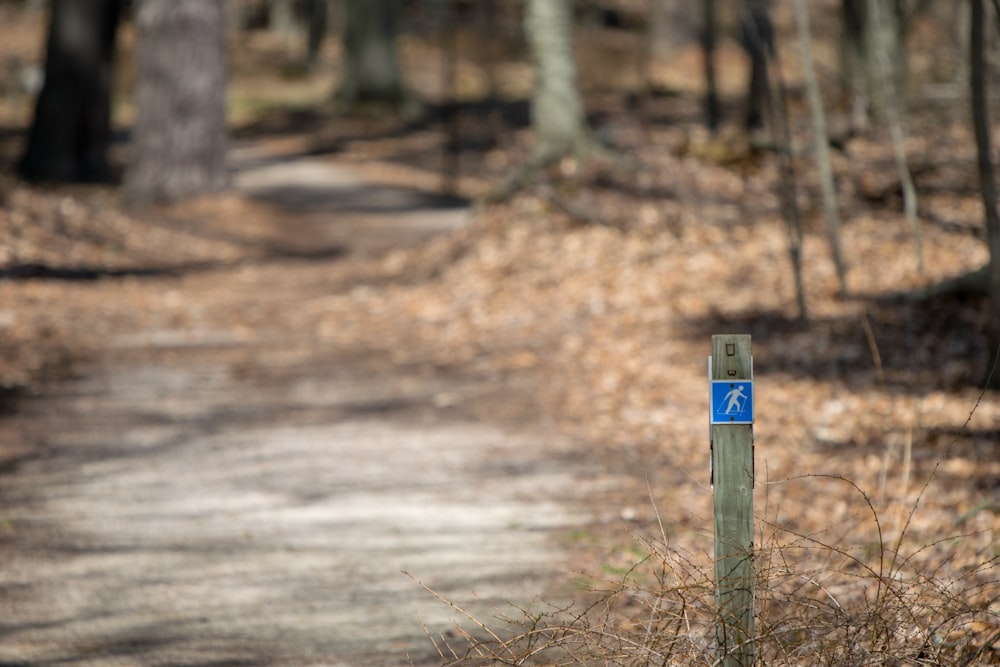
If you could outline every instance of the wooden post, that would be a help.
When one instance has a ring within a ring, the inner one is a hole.
[[[749,335],[716,335],[712,337],[711,380],[711,456],[714,491],[715,563],[715,591],[717,614],[717,648],[719,664],[725,667],[752,667],[754,656],[753,482],[754,467],[753,450],[753,401],[752,362]]]

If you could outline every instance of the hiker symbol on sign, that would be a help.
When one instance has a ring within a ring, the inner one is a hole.
[[[711,424],[753,424],[753,382],[749,380],[730,381],[726,380],[713,380],[712,387]]]

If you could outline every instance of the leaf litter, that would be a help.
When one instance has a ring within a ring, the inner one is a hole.
[[[712,508],[708,476],[707,358],[714,333],[751,333],[755,359],[757,508],[762,542],[804,535],[849,545],[898,542],[908,567],[954,583],[958,595],[997,618],[996,532],[1000,527],[1000,400],[981,390],[987,371],[987,302],[979,295],[963,294],[926,301],[888,298],[979,268],[987,259],[975,186],[972,140],[962,123],[916,118],[912,151],[924,161],[917,169],[926,272],[920,276],[890,164],[891,150],[881,133],[856,139],[834,159],[851,297],[838,298],[810,159],[796,158],[806,230],[803,261],[809,321],[798,322],[785,231],[776,194],[780,175],[775,156],[729,136],[710,137],[693,123],[642,125],[621,112],[610,123],[616,146],[629,157],[558,165],[506,202],[477,206],[471,226],[378,256],[349,257],[324,264],[269,261],[268,241],[281,236],[282,212],[232,193],[138,214],[121,208],[114,192],[99,188],[32,189],[6,178],[0,224],[0,386],[28,391],[46,378],[72,372],[72,361],[94,353],[111,332],[166,327],[182,330],[195,318],[231,332],[252,331],[310,338],[314,344],[383,350],[401,364],[427,364],[482,375],[512,386],[578,443],[580,455],[632,477],[634,485],[606,490],[586,539],[566,538],[577,569],[596,577],[603,564],[635,561],[634,536],[656,534],[659,513],[672,547],[710,564]],[[355,143],[334,158],[369,178],[426,189],[438,179],[430,170],[393,159],[415,146],[431,153],[438,135],[383,133]],[[528,137],[518,133],[509,145],[464,170],[458,184],[461,193],[476,197],[526,153]],[[882,525],[873,525],[854,487],[836,480],[849,480],[870,498]],[[286,297],[298,282],[327,286],[290,303]],[[336,121],[324,135],[349,134],[366,121]],[[77,277],[56,281],[42,267]]]

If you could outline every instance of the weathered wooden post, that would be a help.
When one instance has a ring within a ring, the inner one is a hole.
[[[717,614],[717,648],[719,663],[724,667],[750,667],[754,661],[754,644],[753,493],[754,482],[752,361],[749,335],[714,335],[712,339],[712,356],[709,361],[711,393],[711,461],[714,492],[715,560],[715,591]]]

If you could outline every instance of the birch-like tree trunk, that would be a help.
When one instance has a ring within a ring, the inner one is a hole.
[[[914,239],[918,273],[922,274],[924,269],[922,234],[917,216],[917,194],[908,165],[904,142],[904,105],[902,99],[902,82],[904,69],[900,63],[902,54],[898,9],[884,0],[867,0],[867,16],[871,75],[878,91],[876,98],[890,133],[895,161],[903,195],[904,215]]]
[[[842,297],[847,295],[846,270],[841,247],[840,224],[829,147],[825,111],[820,89],[815,74],[813,61],[812,42],[806,0],[794,0],[807,94],[812,116],[815,154],[820,180],[824,211],[826,219],[831,253],[837,275],[839,292]]]
[[[224,0],[138,0],[135,17],[137,32],[135,106],[136,112],[132,143],[133,155],[125,176],[126,196],[134,204],[170,201],[224,188],[228,183],[226,166],[227,134],[225,114],[225,91],[226,83],[224,41],[225,37]]]
[[[868,122],[868,116],[883,120],[887,99],[884,93],[884,82],[887,77],[895,89],[901,93],[904,88],[906,70],[903,56],[902,29],[898,0],[842,0],[841,76],[855,99],[856,124],[862,126]],[[887,74],[881,74],[885,66],[879,53],[884,53],[888,63]]]
[[[525,26],[533,59],[535,80],[532,104],[532,124],[535,131],[535,162],[549,162],[571,154],[582,155],[590,149],[590,134],[585,120],[583,106],[577,85],[577,75],[572,43],[572,0],[529,0],[526,9]]]

